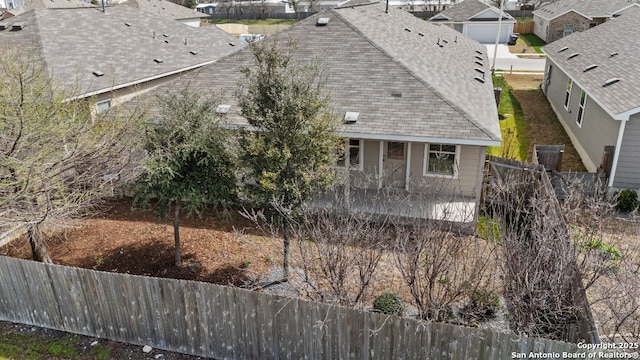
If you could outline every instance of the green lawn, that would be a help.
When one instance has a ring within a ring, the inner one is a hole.
[[[533,34],[521,34],[520,37],[530,46],[534,48],[537,53],[544,53],[541,49],[542,46],[546,45],[546,42],[545,42],[537,36]]]
[[[527,125],[520,105],[517,99],[511,93],[512,88],[507,84],[503,77],[494,75],[493,78],[494,87],[498,87],[502,88],[502,94],[498,112],[501,119],[500,124],[502,135],[502,145],[498,147],[489,147],[486,152],[490,155],[514,159],[526,162],[529,145],[529,140],[526,135]]]
[[[298,20],[292,19],[268,19],[256,20],[234,19],[221,19],[219,20],[208,20],[211,22],[217,24],[228,24],[232,23],[234,24],[255,25],[291,25],[295,24]]]

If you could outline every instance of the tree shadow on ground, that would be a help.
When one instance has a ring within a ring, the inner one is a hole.
[[[182,254],[182,266],[178,267],[174,266],[174,247],[162,242],[155,242],[151,243],[140,243],[108,251],[97,257],[87,257],[80,260],[77,266],[102,271],[123,273],[137,275],[190,280],[196,280],[199,276],[202,270],[197,261],[195,254],[188,253]]]
[[[199,281],[238,287],[246,287],[253,282],[245,269],[249,264],[227,265],[208,271],[202,267],[195,253],[182,253],[182,266],[174,266],[174,247],[168,244],[159,242],[145,244],[137,244],[112,250],[97,257],[87,257],[79,261],[77,266],[94,270],[164,278],[168,278]]]

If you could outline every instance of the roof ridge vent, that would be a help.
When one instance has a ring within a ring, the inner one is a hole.
[[[598,65],[596,64],[592,64],[588,66],[583,70],[583,72],[587,72],[598,67]]]
[[[93,71],[92,74],[97,77],[101,77],[105,75],[104,74],[102,71],[96,70],[97,71]]]
[[[618,55],[618,52],[612,52],[609,57],[613,57]]]
[[[423,34],[425,33],[420,32],[417,34],[422,37],[426,36]]]
[[[330,20],[330,18],[326,17],[321,17],[320,19],[319,17],[316,23],[316,26],[326,26]]]
[[[557,52],[560,53],[564,51],[568,50],[568,47],[566,46],[564,47],[563,47]]]
[[[475,76],[477,77],[474,77],[475,80],[481,83],[485,83],[485,79]]]
[[[579,54],[580,53],[574,53],[570,55],[569,56],[567,59],[567,60],[570,59],[577,57]]]
[[[27,25],[27,23],[25,22],[17,22],[12,24],[12,30],[20,30],[24,29]]]
[[[484,66],[482,62],[478,61],[475,61],[475,65],[476,64],[480,66]]]
[[[606,87],[614,84],[620,81],[620,79],[618,78],[613,78],[606,80],[604,84],[603,83],[603,87]]]
[[[162,63],[163,63],[164,60],[159,58],[154,58],[153,61],[159,64]]]
[[[475,55],[477,56],[474,56],[475,59],[479,61],[481,61],[484,59],[482,57]]]
[[[405,31],[410,33],[412,31],[408,28],[404,28]]]
[[[485,70],[484,70],[480,68],[474,68],[474,70],[484,75],[485,74]]]

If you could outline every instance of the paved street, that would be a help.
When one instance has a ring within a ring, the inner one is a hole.
[[[545,59],[537,58],[519,58],[514,54],[510,53],[506,45],[500,44],[497,51],[495,66],[496,70],[505,71],[512,71],[516,72],[521,71],[544,73],[545,65]],[[490,63],[491,64],[493,63],[494,49],[495,45],[491,44],[485,44]]]

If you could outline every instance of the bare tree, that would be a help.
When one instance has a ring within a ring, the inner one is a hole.
[[[3,49],[1,53],[0,66],[3,82],[0,92],[0,175],[0,227],[25,229],[35,260],[51,263],[42,231],[49,227],[64,226],[71,220],[91,213],[93,208],[103,197],[111,195],[113,182],[136,174],[131,167],[128,173],[124,170],[129,164],[140,129],[140,117],[127,114],[99,113],[91,108],[92,100],[71,100],[78,96],[63,90],[46,74],[39,61],[29,53],[14,49]]]

